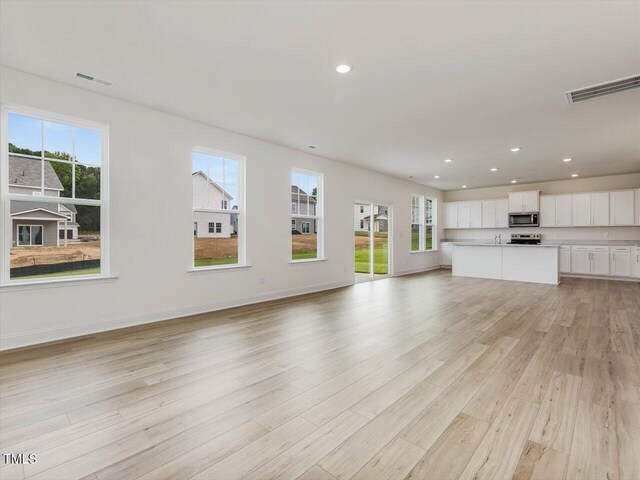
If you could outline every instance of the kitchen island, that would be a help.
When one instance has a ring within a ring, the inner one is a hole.
[[[479,243],[454,243],[452,258],[452,275],[459,276],[540,283],[558,285],[560,276],[559,261],[559,245],[534,245]]]

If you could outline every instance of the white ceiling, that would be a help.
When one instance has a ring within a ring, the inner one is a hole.
[[[1,6],[1,62],[8,66],[174,113],[308,152],[308,145],[318,146],[314,153],[447,190],[506,184],[513,177],[521,177],[520,183],[568,178],[574,171],[584,177],[640,171],[640,89],[569,106],[564,91],[640,73],[640,3],[636,1],[611,1],[281,2],[116,2],[2,1]],[[107,89],[73,77],[79,71],[114,82]],[[339,75],[334,69],[340,62],[354,65],[351,74]],[[520,153],[510,153],[510,146],[522,146]],[[567,156],[574,158],[568,165],[561,160]]]

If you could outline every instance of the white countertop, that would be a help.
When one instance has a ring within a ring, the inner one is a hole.
[[[519,244],[506,244],[504,243],[500,244],[488,243],[466,242],[449,242],[456,246],[475,246],[498,247],[517,247],[522,248],[522,247],[545,248],[552,248],[559,249],[560,245],[539,244],[535,245]]]

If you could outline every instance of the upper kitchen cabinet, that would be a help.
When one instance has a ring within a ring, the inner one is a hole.
[[[622,225],[633,225],[635,215],[634,211],[635,203],[635,194],[634,190],[610,191],[610,224],[619,226]]]
[[[508,199],[503,199],[495,200],[496,204],[495,210],[496,212],[496,228],[508,228]]]
[[[585,194],[576,194],[572,195],[572,213],[571,217],[573,226],[591,226],[591,194],[587,193]]]
[[[527,191],[523,192],[515,192],[509,193],[508,203],[509,213],[535,212],[539,212],[539,191]]]
[[[540,227],[556,227],[556,196],[550,195],[545,195],[540,197],[540,218],[539,216]]]
[[[610,221],[609,217],[610,215],[610,196],[609,192],[599,192],[591,194],[591,226],[608,226]]]
[[[482,228],[497,228],[496,204],[496,200],[482,200]]]
[[[445,228],[458,228],[458,202],[444,202],[444,224]]]

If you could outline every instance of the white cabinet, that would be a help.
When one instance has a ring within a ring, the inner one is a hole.
[[[508,228],[508,199],[501,199],[496,201],[496,228]]]
[[[444,242],[440,246],[440,265],[447,266],[452,266],[452,260],[453,244]]]
[[[444,202],[444,216],[445,214],[444,223],[445,228],[458,228],[458,202]]]
[[[572,195],[557,195],[556,199],[555,220],[556,226],[572,226]]]
[[[571,273],[582,274],[602,275],[604,276],[609,275],[609,247],[575,246],[572,248],[571,263]]]
[[[552,195],[546,195],[540,197],[540,208],[539,217],[540,227],[552,227],[556,226],[556,215],[555,211],[556,207],[556,197]]]
[[[609,192],[597,192],[591,194],[591,226],[609,226],[609,217],[610,211],[609,200],[610,196]]]
[[[613,276],[620,276],[627,277],[631,276],[631,247],[610,247],[610,274]]]
[[[467,228],[470,226],[471,210],[471,206],[470,202],[458,202],[458,228]]]
[[[632,247],[631,252],[631,276],[636,278],[640,278],[640,246]]]
[[[572,247],[572,262],[571,260],[572,268],[570,272],[580,274],[591,274],[591,256],[590,247]]]
[[[571,217],[572,226],[590,226],[591,222],[591,194],[587,193],[588,194],[573,194],[571,200],[572,204]]]
[[[596,275],[609,275],[610,270],[609,247],[593,247],[591,254],[591,274]]]
[[[571,246],[560,246],[560,273],[571,273]]]
[[[636,225],[640,225],[640,188],[637,188],[635,192],[635,198],[636,202],[635,211],[635,223]]]
[[[482,201],[471,201],[470,204],[470,215],[469,228],[482,228]]]
[[[483,200],[482,203],[482,228],[497,228],[496,204],[496,200]]]
[[[527,191],[523,192],[513,192],[509,193],[508,203],[509,213],[538,212],[539,210],[539,191]]]
[[[611,225],[634,225],[634,215],[635,194],[634,190],[627,190],[625,191],[616,191],[610,192],[610,219]]]

